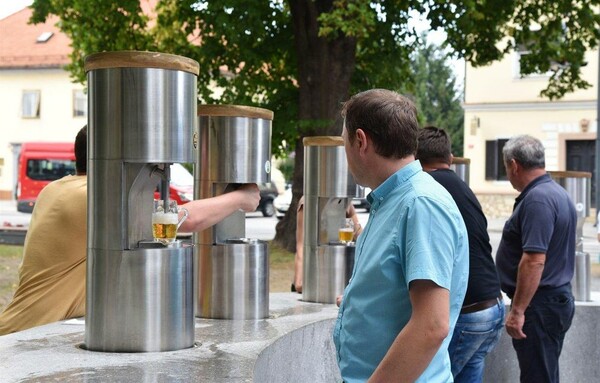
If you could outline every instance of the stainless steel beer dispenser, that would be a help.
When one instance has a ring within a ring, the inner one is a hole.
[[[334,303],[337,296],[343,293],[351,275],[354,263],[354,242],[346,242],[340,241],[339,233],[346,219],[346,211],[353,197],[363,197],[364,189],[357,185],[349,172],[342,138],[338,136],[325,136],[323,137],[304,137],[304,197],[305,201],[304,212],[304,248],[303,283],[303,300],[322,303]]]
[[[123,51],[99,53],[88,56],[85,61],[88,83],[88,229],[86,314],[85,323],[85,347],[90,350],[112,352],[143,352],[175,350],[192,347],[194,342],[193,283],[193,246],[176,241],[169,245],[153,241],[152,220],[154,193],[159,183],[168,191],[169,164],[193,162],[197,132],[197,76],[200,68],[195,60],[162,53]]]
[[[245,237],[245,212],[238,211],[212,227],[194,235],[196,268],[198,280],[194,283],[198,289],[195,315],[205,318],[224,319],[259,319],[268,317],[269,303],[269,262],[267,242]],[[261,183],[270,182],[271,164],[271,124],[274,112],[264,109],[244,106],[224,105],[198,105],[200,149],[197,153],[194,193],[195,198],[203,199],[224,194],[244,183]]]

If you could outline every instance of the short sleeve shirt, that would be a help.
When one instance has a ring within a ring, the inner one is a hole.
[[[503,291],[511,298],[515,293],[518,268],[523,252],[544,253],[546,257],[544,268],[540,282],[539,288],[554,288],[564,285],[572,280],[574,271],[575,241],[577,220],[575,208],[567,192],[546,173],[532,181],[522,192],[516,200],[512,215],[505,224],[496,257],[496,262]]]
[[[363,382],[370,377],[399,333],[409,320],[412,311],[409,294],[409,283],[414,280],[431,280],[439,286],[450,291],[450,332],[428,367],[417,381],[426,382],[451,382],[452,378],[447,349],[450,338],[464,298],[468,279],[468,240],[464,223],[456,204],[446,190],[422,169],[419,162],[415,161],[399,170],[368,195],[371,206],[370,218],[356,244],[355,264],[351,280],[345,291],[334,331],[334,342],[336,346],[341,374],[345,382]]]

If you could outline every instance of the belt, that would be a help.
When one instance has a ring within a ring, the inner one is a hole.
[[[501,302],[501,298],[495,298],[487,300],[486,300],[467,305],[462,307],[460,314],[467,314],[476,312],[484,310],[494,306],[495,305]]]

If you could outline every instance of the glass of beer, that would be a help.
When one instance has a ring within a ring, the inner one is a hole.
[[[351,218],[346,218],[342,227],[340,227],[338,233],[338,237],[339,241],[343,243],[347,243],[352,242],[354,233],[354,224]]]
[[[165,210],[163,200],[154,200],[154,205],[152,217],[152,227],[153,237],[155,241],[165,244],[171,244],[176,238],[178,228],[185,220],[188,216],[188,213],[186,209],[181,209],[184,213],[180,220],[178,217],[179,213],[179,209],[176,201],[170,200],[168,206]]]

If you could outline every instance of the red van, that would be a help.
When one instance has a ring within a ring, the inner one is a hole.
[[[19,156],[18,167],[17,188],[16,192],[17,200],[17,209],[18,211],[31,213],[38,195],[43,188],[49,183],[70,174],[75,174],[75,164],[74,143],[38,142],[28,142],[22,144]]]
[[[17,191],[17,211],[31,213],[38,195],[45,186],[51,182],[67,175],[72,175],[76,173],[74,149],[74,143],[36,142],[22,143],[19,157]],[[170,198],[180,204],[193,200],[193,175],[179,163],[171,164]],[[155,198],[161,198],[157,190]]]

